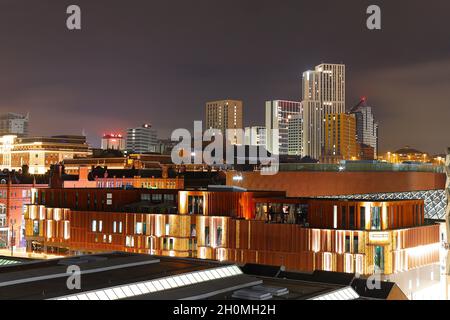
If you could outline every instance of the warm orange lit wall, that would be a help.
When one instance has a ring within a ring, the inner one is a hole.
[[[30,184],[0,184],[0,204],[5,206],[7,215],[6,219],[6,223],[9,227],[11,219],[15,220],[14,228],[16,237],[16,241],[15,246],[20,245],[22,240],[21,228],[22,224],[22,217],[24,210],[24,206],[31,203],[31,192],[32,188],[40,189],[47,188],[49,185],[40,184],[36,185]]]
[[[249,192],[218,192],[196,191],[180,191],[179,196],[180,201],[179,208],[181,214],[185,214],[188,213],[188,204],[189,196],[203,196],[204,202],[203,214],[206,216],[221,216],[236,217],[250,219],[254,213],[253,193]]]
[[[269,190],[286,191],[288,197],[303,197],[318,196],[359,194],[389,192],[401,192],[425,190],[436,190],[445,188],[445,174],[426,172],[302,172],[294,171],[292,172],[280,172],[276,175],[272,176],[262,175],[258,172],[242,172],[243,181],[233,181],[234,172],[227,172],[227,185],[232,185],[245,188],[249,190]]]
[[[29,206],[25,216],[27,241],[40,241],[44,248],[55,247],[74,252],[120,251],[166,255],[184,256],[231,261],[242,263],[254,263],[274,265],[284,265],[287,269],[304,271],[323,270],[346,272],[357,272],[370,275],[373,258],[374,241],[370,239],[371,232],[305,228],[298,225],[286,224],[272,224],[262,221],[235,219],[228,217],[127,213],[76,211],[61,209],[45,208],[41,206]],[[439,257],[435,248],[439,243],[439,225],[435,225],[383,232],[388,234],[384,242],[386,273],[438,262]],[[146,222],[146,230],[145,234],[136,234],[136,222]],[[92,220],[102,221],[104,230],[92,232]],[[173,250],[164,249],[164,239],[175,241]],[[113,226],[114,221],[123,223],[123,232],[114,232]],[[64,226],[66,222],[70,228],[70,239],[64,239]],[[39,221],[40,231],[39,235],[34,235],[33,226],[35,221]],[[126,237],[134,238],[134,247],[126,246]],[[219,226],[223,232],[220,242],[217,236]],[[346,239],[350,239],[350,247],[346,248]],[[431,246],[429,250],[422,250],[422,246]],[[355,249],[355,238],[359,240]],[[58,209],[61,214],[57,217]],[[110,244],[108,238],[112,236]]]
[[[50,189],[43,189],[39,190],[38,203],[44,205],[51,207],[61,207],[80,210],[96,210],[105,211],[109,210],[116,211],[123,206],[132,203],[141,201],[141,194],[145,193],[158,194],[171,194],[176,198],[178,191],[173,189],[166,190],[162,189],[153,190],[143,189],[124,190],[120,189],[86,188],[81,189],[65,188],[58,189],[54,188]],[[108,205],[108,199],[112,201]],[[174,203],[176,206],[176,199]]]
[[[325,156],[339,157],[344,160],[349,160],[357,157],[356,136],[356,120],[354,114],[342,114],[330,114],[326,115],[325,128]]]
[[[423,225],[424,221],[424,200],[411,200],[378,202],[374,202],[327,200],[323,199],[319,200],[313,200],[311,199],[307,201],[309,205],[308,212],[308,219],[309,227],[332,229],[334,228],[334,206],[337,206],[336,225],[336,229],[370,229],[370,213],[371,207],[380,207],[381,213],[380,217],[381,219],[382,230],[400,228],[406,228]],[[350,207],[354,207],[354,214],[353,227],[350,227]],[[361,215],[361,207],[365,207],[365,224],[362,226]],[[345,224],[343,219],[345,216]]]

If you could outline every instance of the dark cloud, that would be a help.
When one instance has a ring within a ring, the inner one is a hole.
[[[447,24],[450,4],[447,0],[411,1],[375,1],[382,9],[383,31],[371,32],[365,28],[365,9],[374,1],[356,0],[318,0],[312,1],[290,0],[271,1],[263,0],[236,0],[222,1],[200,0],[185,1],[179,0],[78,0],[74,1],[56,0],[1,0],[0,8],[0,111],[31,112],[31,132],[39,134],[78,133],[84,128],[93,144],[99,145],[99,137],[103,132],[138,125],[145,121],[153,123],[163,137],[169,135],[172,129],[180,127],[192,128],[192,120],[203,119],[204,102],[208,100],[229,97],[245,100],[245,124],[264,124],[264,100],[269,99],[300,99],[301,72],[321,62],[344,62],[347,66],[347,103],[350,108],[363,95],[368,95],[380,123],[381,147],[386,150],[410,144],[431,152],[441,152],[447,145],[449,130],[445,124],[448,114],[449,89],[450,31]],[[81,6],[83,15],[83,31],[70,33],[65,27],[65,7],[75,3]]]

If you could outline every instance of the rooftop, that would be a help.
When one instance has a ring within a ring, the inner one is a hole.
[[[14,185],[26,184],[30,185],[34,183],[44,185],[48,185],[49,181],[49,174],[41,175],[33,175],[26,173],[21,172],[23,171],[12,171],[4,170],[0,172],[0,184],[7,184],[9,180]]]
[[[402,163],[396,164],[377,161],[370,162],[364,161],[346,161],[339,164],[292,163],[280,163],[279,167],[279,171],[308,171],[331,172],[425,172],[444,173],[444,167],[430,164],[420,163]]]
[[[325,272],[311,275],[285,272],[278,267],[247,265],[241,268],[233,264],[204,260],[152,256],[113,252],[100,254],[25,263],[0,267],[0,299],[15,299],[20,300],[37,299],[80,300],[113,300],[124,299],[157,300],[187,299],[196,300],[201,299],[288,300],[311,299],[358,299],[362,297],[351,285],[354,280],[354,275]],[[67,273],[69,265],[80,267],[81,277],[81,289],[70,290],[67,286],[67,279],[71,273]],[[378,293],[377,299],[385,299],[393,286],[386,286],[385,293]],[[364,294],[362,283],[358,283],[357,290]],[[268,275],[267,270],[276,272]]]

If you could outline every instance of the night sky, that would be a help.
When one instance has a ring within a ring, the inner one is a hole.
[[[98,146],[103,132],[119,131],[148,122],[158,129],[160,138],[168,138],[174,128],[193,128],[193,120],[203,120],[205,101],[226,98],[243,99],[245,125],[264,125],[264,100],[280,99],[300,100],[302,72],[322,62],[345,63],[347,67],[347,109],[356,104],[361,96],[367,96],[380,125],[380,146],[383,151],[394,150],[407,144],[431,153],[442,153],[450,143],[450,53],[450,0],[411,1],[317,0],[265,1],[228,0],[224,1],[202,0],[0,0],[0,111],[31,112],[31,133],[36,135],[79,134],[85,128],[90,144]],[[366,27],[366,7],[376,3],[382,7],[382,31],[369,31]],[[66,27],[66,7],[75,3],[82,8],[82,31],[68,31]]]

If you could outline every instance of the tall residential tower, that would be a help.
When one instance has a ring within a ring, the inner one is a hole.
[[[304,128],[303,142],[305,155],[309,156],[316,159],[320,158],[324,151],[325,137],[325,130],[324,123],[327,114],[339,114],[345,112],[345,65],[341,64],[324,64],[317,65],[313,71],[307,71],[303,73],[302,87]]]
[[[302,106],[301,102],[280,100],[266,101],[266,113],[265,117],[266,121],[266,141],[267,149],[271,154],[287,155],[289,151],[289,122],[292,117],[302,115]]]
[[[220,129],[225,138],[226,131],[227,129],[231,130],[230,142],[233,144],[242,144],[243,137],[238,135],[237,129],[243,129],[243,102],[238,100],[222,100],[218,101],[212,101],[206,103],[206,129]]]
[[[304,157],[303,142],[303,116],[300,114],[292,116],[289,120],[288,137],[288,154],[291,155]]]

